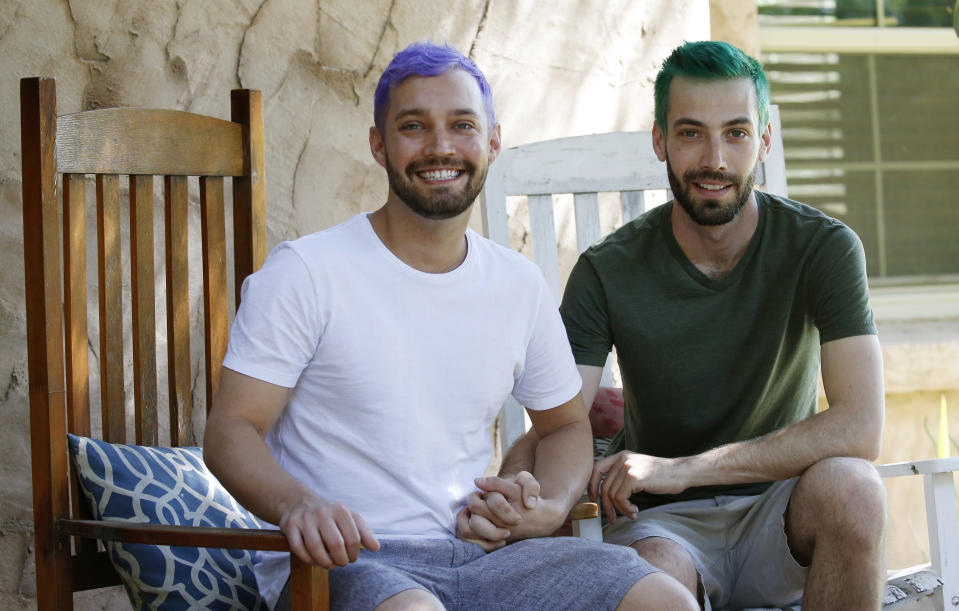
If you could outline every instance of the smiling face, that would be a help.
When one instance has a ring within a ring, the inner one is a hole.
[[[454,69],[433,77],[412,76],[393,88],[381,135],[375,127],[370,129],[370,145],[375,159],[386,169],[390,187],[389,199],[400,201],[417,214],[425,218],[437,220],[455,217],[467,211],[483,187],[488,167],[499,151],[499,127],[486,126],[487,115],[479,87],[472,76],[460,69]]]
[[[722,225],[731,222],[751,198],[758,162],[764,160],[769,149],[770,133],[768,125],[760,129],[753,81],[746,78],[711,80],[698,80],[676,77],[670,86],[666,134],[657,123],[653,130],[654,148],[660,161],[666,161],[668,177],[675,199],[696,224],[704,226]]]

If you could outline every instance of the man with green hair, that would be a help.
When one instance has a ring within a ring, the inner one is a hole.
[[[848,227],[807,205],[754,190],[755,171],[770,149],[769,86],[760,64],[731,44],[695,41],[678,47],[665,62],[655,82],[654,150],[666,166],[674,200],[635,219],[583,253],[572,271],[560,309],[583,383],[585,405],[592,405],[608,353],[615,344],[623,379],[626,425],[608,454],[595,463],[588,491],[601,499],[608,521],[603,534],[608,542],[632,546],[642,556],[686,585],[706,608],[782,607],[802,603],[802,609],[878,609],[883,575],[884,486],[870,462],[879,454],[884,408],[881,354],[869,302],[862,242]],[[817,381],[820,370],[828,407],[819,412]],[[509,460],[526,455],[518,447]]]

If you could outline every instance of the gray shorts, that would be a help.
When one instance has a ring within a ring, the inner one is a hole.
[[[801,566],[790,553],[785,532],[785,512],[797,478],[775,483],[762,494],[754,496],[721,496],[716,498],[672,503],[641,511],[635,521],[621,517],[604,529],[604,541],[620,545],[630,545],[639,540],[653,536],[666,538],[683,546],[693,557],[707,600],[701,602],[705,609],[739,609],[755,607],[786,607],[799,604],[809,568]]]
[[[511,544],[488,554],[479,546],[456,539],[384,539],[378,552],[362,551],[357,562],[330,571],[331,607],[335,610],[371,610],[391,596],[408,589],[421,589],[433,593],[447,609],[510,610],[614,609],[636,581],[657,570],[628,548],[566,537],[530,539]],[[274,609],[288,611],[290,604],[288,581]]]

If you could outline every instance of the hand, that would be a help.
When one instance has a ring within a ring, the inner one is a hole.
[[[515,476],[478,478],[474,480],[478,488],[467,497],[467,505],[457,516],[457,537],[475,543],[489,551],[502,547],[513,534],[512,529],[520,524],[540,502],[540,486],[534,477],[525,470]],[[536,520],[528,525],[534,528]]]
[[[602,505],[610,523],[615,522],[616,510],[634,520],[639,509],[629,501],[629,497],[636,492],[643,491],[655,494],[673,494],[681,492],[687,488],[680,474],[679,466],[682,459],[670,459],[623,451],[614,455],[595,461],[587,492],[593,501],[602,496]]]
[[[379,550],[379,544],[372,530],[361,516],[341,503],[326,500],[310,495],[302,498],[290,509],[284,513],[279,523],[280,528],[289,541],[291,550],[301,561],[331,569],[335,566],[344,566],[358,558],[361,546],[373,551]]]

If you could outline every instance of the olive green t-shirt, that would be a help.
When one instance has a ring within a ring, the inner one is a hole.
[[[689,261],[674,238],[670,221],[673,203],[660,206],[633,220],[585,251],[572,270],[560,309],[577,364],[603,366],[613,344],[616,348],[624,385],[625,423],[621,438],[611,451],[622,449],[664,457],[690,456],[727,443],[755,438],[816,413],[820,344],[845,337],[877,333],[869,306],[864,254],[860,239],[847,226],[809,206],[756,191],[759,213],[757,229],[740,262],[722,279],[709,279]],[[667,502],[732,494],[759,494],[768,484],[692,488],[678,495],[633,494],[632,502],[642,509]]]

